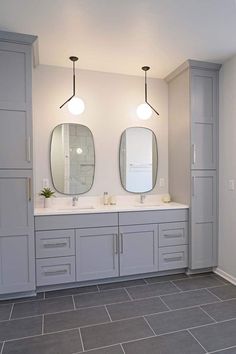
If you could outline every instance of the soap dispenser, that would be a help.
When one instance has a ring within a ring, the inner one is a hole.
[[[103,199],[103,203],[104,205],[108,205],[109,203],[109,197],[108,192],[104,192]]]

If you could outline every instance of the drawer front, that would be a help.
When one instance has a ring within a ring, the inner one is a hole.
[[[72,214],[64,215],[59,215],[39,216],[35,216],[35,229],[38,231],[45,230],[68,229],[95,227],[118,226],[118,213],[89,213],[87,214],[78,214],[70,215]]]
[[[181,245],[183,246],[164,247],[159,249],[159,271],[169,270],[174,269],[183,268],[187,267],[188,263],[188,246],[186,245]]]
[[[54,231],[44,231],[36,232],[36,258],[46,258],[53,257],[68,256],[75,255],[75,230],[56,230]]]
[[[144,211],[120,212],[119,215],[119,224],[122,225],[129,225],[148,224],[152,224],[172,222],[181,222],[188,221],[188,210],[186,209],[175,209],[171,210],[166,210],[148,211]]]
[[[51,285],[56,284],[66,283],[75,281],[75,256],[69,257],[63,257],[44,259],[40,259],[36,260],[36,268],[37,286]]]
[[[160,224],[159,227],[159,247],[170,246],[181,245],[188,244],[188,223],[184,222],[180,222],[176,223],[170,223]]]

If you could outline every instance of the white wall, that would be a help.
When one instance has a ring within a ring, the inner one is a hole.
[[[48,178],[52,186],[50,174],[49,153],[50,135],[54,127],[63,122],[81,123],[89,127],[93,133],[95,145],[96,161],[95,178],[93,187],[86,195],[102,195],[104,191],[118,195],[126,193],[121,186],[119,175],[118,158],[120,136],[124,129],[131,126],[144,126],[153,130],[157,136],[159,160],[157,185],[152,193],[166,193],[168,184],[168,106],[167,85],[164,80],[156,79],[149,79],[149,98],[153,105],[160,112],[160,118],[154,115],[149,121],[140,121],[136,114],[136,107],[143,102],[144,88],[143,78],[139,77],[82,70],[77,71],[77,93],[85,100],[86,110],[81,116],[72,116],[65,107],[60,111],[59,106],[70,96],[72,88],[72,74],[71,69],[40,65],[33,72],[33,109],[34,131],[34,151],[35,193],[39,192],[42,187],[42,178]],[[159,178],[165,178],[165,187],[159,188]]]
[[[236,56],[224,63],[220,72],[220,114],[219,137],[219,220],[219,269],[227,273],[236,279],[236,191],[229,191],[228,184],[230,179],[236,179]]]

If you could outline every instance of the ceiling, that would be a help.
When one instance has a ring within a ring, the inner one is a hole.
[[[39,35],[39,58],[40,64],[61,66],[72,66],[68,58],[71,54],[79,57],[78,68],[85,69],[134,75],[142,75],[141,67],[148,64],[151,68],[149,76],[163,78],[188,58],[221,63],[236,53],[236,0],[0,0],[0,29],[4,30]]]

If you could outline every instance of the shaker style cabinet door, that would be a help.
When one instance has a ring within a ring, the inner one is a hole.
[[[0,294],[34,290],[35,286],[35,271],[34,248],[33,216],[32,187],[32,172],[27,170],[23,171],[0,171]]]
[[[191,152],[192,156],[191,160],[191,168],[195,170],[204,169],[216,169],[217,159],[217,149],[216,144],[217,138],[218,96],[218,73],[214,71],[197,69],[191,69],[190,83],[191,91],[190,90],[191,110]]]
[[[94,228],[76,229],[76,267],[77,281],[99,279],[111,277],[115,277],[119,275],[118,262],[118,227],[103,227],[99,228]]]
[[[0,40],[0,79],[1,77],[0,87],[0,169],[28,169],[32,168],[32,124],[31,122],[32,116],[31,69],[31,46],[26,45],[2,42]]]
[[[158,239],[157,224],[149,224],[145,225],[120,226],[120,275],[122,276],[126,275],[146,273],[156,271],[158,270]]]
[[[191,225],[192,234],[190,248],[190,269],[196,269],[212,267],[217,266],[217,208],[216,171],[197,171],[192,173],[192,202]]]

